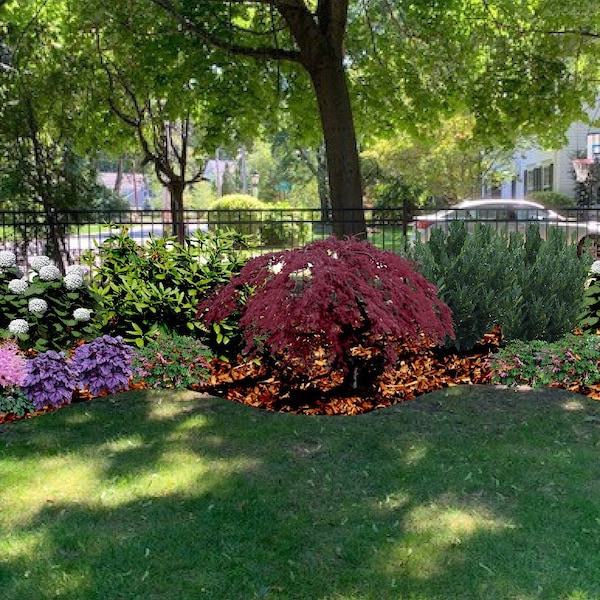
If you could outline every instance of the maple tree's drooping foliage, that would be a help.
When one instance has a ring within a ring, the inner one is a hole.
[[[380,250],[368,242],[352,240],[340,240],[332,237],[297,249],[267,254],[252,259],[216,296],[199,306],[199,315],[209,326],[239,314],[239,324],[243,339],[242,352],[251,356],[271,356],[284,365],[310,364],[317,352],[327,357],[331,366],[347,373],[356,367],[361,358],[379,356],[380,367],[394,362],[400,354],[441,343],[447,335],[454,337],[451,310],[437,296],[437,288],[414,270],[408,261],[390,252]]]

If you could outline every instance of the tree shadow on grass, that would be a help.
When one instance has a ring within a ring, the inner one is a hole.
[[[517,393],[480,387],[440,391],[408,403],[358,417],[312,417],[266,413],[218,399],[187,396],[176,406],[158,394],[123,395],[53,413],[53,422],[10,426],[0,458],[45,460],[71,456],[92,460],[95,482],[90,495],[62,494],[56,486],[23,521],[11,525],[0,566],[0,585],[7,600],[59,597],[78,599],[283,598],[312,599],[596,598],[600,596],[600,567],[596,558],[600,534],[600,473],[594,449],[600,445],[600,405],[581,396],[553,390]],[[36,484],[49,485],[43,471]]]

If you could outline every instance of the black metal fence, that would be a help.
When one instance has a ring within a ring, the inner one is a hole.
[[[10,249],[16,253],[20,264],[26,266],[33,255],[45,254],[64,265],[78,262],[82,253],[95,248],[117,231],[117,227],[126,227],[128,236],[142,244],[152,236],[174,235],[170,212],[159,210],[136,210],[101,212],[96,211],[56,211],[48,215],[31,211],[0,211],[0,249]],[[427,239],[433,228],[447,228],[451,220],[464,220],[470,227],[479,221],[503,229],[524,231],[531,222],[539,225],[544,235],[550,227],[559,227],[566,231],[570,240],[575,242],[600,236],[598,209],[569,208],[559,210],[555,213],[548,211],[517,210],[510,214],[500,208],[472,211],[456,209],[429,214],[423,210],[410,215],[400,209],[379,210],[365,209],[364,214],[368,240],[383,249],[400,252],[416,239]],[[260,210],[248,209],[244,210],[188,210],[184,216],[186,236],[193,235],[197,230],[204,231],[220,228],[232,228],[243,234],[251,234],[256,242],[256,252],[295,248],[315,240],[328,237],[333,231],[331,216],[320,209],[276,209]],[[349,220],[356,212],[337,211],[336,217]]]
[[[94,249],[120,228],[126,228],[129,236],[141,244],[155,236],[175,236],[175,228],[169,211],[156,210],[102,211],[64,211],[51,213],[50,218],[41,213],[30,211],[0,211],[0,249],[9,249],[15,252],[21,264],[27,264],[32,256],[43,254],[51,256],[55,261],[70,264],[78,261],[83,252]],[[197,230],[234,229],[243,234],[251,235],[256,245],[255,253],[299,247],[314,240],[326,238],[333,233],[332,219],[320,209],[274,209],[262,210],[248,209],[244,210],[185,210],[184,220],[186,237],[192,236]],[[410,226],[407,219],[402,219],[402,211],[375,211],[365,210],[365,216],[369,239],[379,246],[392,250],[399,250],[405,246],[404,236],[409,234]],[[348,224],[353,212],[338,211]]]

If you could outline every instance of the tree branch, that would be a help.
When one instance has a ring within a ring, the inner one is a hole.
[[[171,0],[149,0],[154,4],[161,8],[176,20],[181,30],[189,32],[197,36],[207,44],[228,53],[257,59],[270,60],[281,60],[293,62],[300,62],[300,53],[296,50],[268,46],[260,47],[251,47],[238,44],[219,38],[211,33],[202,25],[183,15],[175,8]],[[261,4],[267,6],[273,6],[278,9],[281,3],[271,0],[253,0],[253,4]],[[232,0],[233,3],[248,4],[247,0]],[[251,34],[258,35],[258,31]],[[220,3],[226,4],[225,0]]]

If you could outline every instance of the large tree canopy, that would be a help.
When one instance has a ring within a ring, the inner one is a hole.
[[[581,101],[591,101],[597,95],[599,14],[593,0],[584,0],[575,7],[556,0],[516,2],[512,0],[448,0],[440,4],[424,0],[372,0],[368,2],[350,2],[346,0],[239,0],[235,2],[212,0],[149,0],[172,16],[185,36],[194,35],[200,43],[228,52],[233,57],[248,57],[273,64],[292,63],[311,80],[326,145],[334,217],[340,224],[344,217],[335,210],[354,209],[356,218],[362,203],[354,113],[372,135],[402,127],[416,132],[432,126],[441,118],[457,112],[472,114],[475,119],[475,133],[491,144],[510,144],[520,135],[560,133],[568,122],[581,116]],[[299,83],[299,93],[306,94],[306,83],[298,72],[283,78],[281,84],[287,97],[292,99]],[[336,227],[337,234],[360,233],[364,225],[358,217],[354,225]]]
[[[167,94],[176,113],[183,104],[175,101],[187,76],[197,80],[193,102],[200,104],[206,139],[231,138],[260,124],[278,127],[284,114],[286,128],[300,137],[317,139],[321,132],[325,140],[333,217],[337,236],[364,232],[358,146],[367,140],[404,130],[422,136],[456,113],[474,118],[473,136],[485,147],[508,146],[524,135],[560,136],[570,121],[582,117],[581,103],[594,101],[598,91],[600,16],[595,0],[582,0],[575,6],[560,0],[448,0],[433,3],[429,0],[135,0],[47,0],[43,4],[32,0],[11,0],[3,8],[13,16],[27,9],[31,19],[39,18],[42,7],[62,7],[62,20],[55,25],[66,29],[65,65],[92,63],[90,40],[99,35],[111,64],[130,76],[137,89],[152,90],[157,99]],[[81,77],[86,89],[68,97],[81,103],[80,111],[89,111],[87,122],[90,138],[100,122],[110,132],[107,118],[99,118],[106,95],[98,92],[107,84],[103,77]]]

